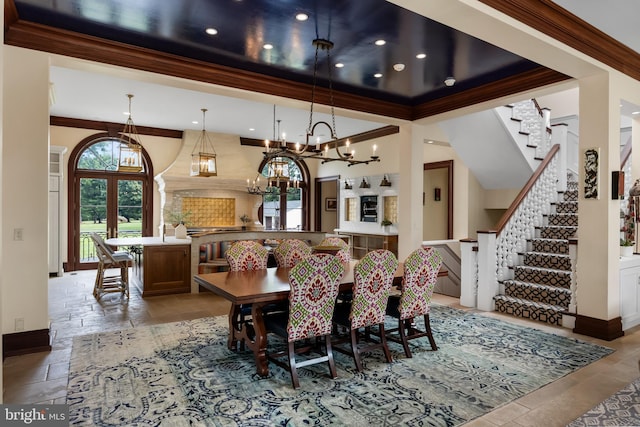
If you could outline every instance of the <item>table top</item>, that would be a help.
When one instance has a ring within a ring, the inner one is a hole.
[[[112,246],[150,246],[173,245],[191,245],[191,238],[182,239],[178,239],[173,236],[165,236],[164,241],[162,237],[138,237],[116,238],[105,239],[105,244]]]

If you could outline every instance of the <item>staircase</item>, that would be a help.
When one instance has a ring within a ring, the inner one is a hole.
[[[494,298],[496,311],[522,318],[526,318],[560,326],[562,325],[562,315],[567,314],[571,298],[571,260],[569,256],[569,239],[576,234],[578,223],[577,206],[578,184],[574,177],[569,175],[567,185],[567,191],[562,193],[563,200],[552,204],[552,214],[545,215],[544,226],[536,227],[536,237],[527,241],[529,251],[519,254],[523,264],[514,266],[513,271],[513,279],[503,281],[500,287],[504,291]]]

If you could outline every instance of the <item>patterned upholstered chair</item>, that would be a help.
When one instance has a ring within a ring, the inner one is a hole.
[[[437,347],[431,331],[429,316],[432,295],[442,262],[440,254],[432,248],[421,248],[412,252],[404,262],[404,274],[401,294],[389,297],[386,313],[399,320],[398,328],[390,329],[387,339],[402,343],[406,357],[412,357],[408,344],[409,340],[427,336],[431,345],[432,350],[436,351]],[[414,322],[414,317],[423,316],[424,320],[424,332],[418,329]]]
[[[398,261],[393,253],[387,250],[377,250],[367,253],[354,268],[354,281],[352,301],[337,304],[334,313],[334,325],[347,329],[349,336],[340,336],[332,342],[334,350],[351,355],[354,359],[357,371],[361,372],[363,368],[360,354],[377,349],[382,349],[388,363],[392,361],[386,340],[384,327],[385,315],[389,294],[398,265]],[[359,331],[361,327],[365,329],[364,337],[359,337]],[[346,342],[350,343],[348,347],[342,347]],[[371,335],[377,335],[377,339],[373,340]],[[375,330],[370,326],[376,326]]]
[[[319,246],[336,246],[342,249],[336,253],[336,256],[344,262],[349,262],[351,259],[350,252],[350,248],[348,244],[342,239],[338,237],[328,237],[323,239]]]
[[[333,379],[337,376],[331,345],[332,318],[339,285],[344,273],[344,265],[338,258],[328,254],[314,254],[301,261],[289,271],[289,281],[291,288],[289,299],[289,313],[276,313],[265,316],[265,325],[268,333],[274,333],[288,340],[286,351],[267,353],[267,357],[276,364],[290,371],[293,388],[299,388],[299,382],[297,368],[328,361],[330,374]],[[313,350],[320,351],[316,339],[324,337],[326,352],[315,358],[308,358],[302,361],[296,360],[296,354],[307,353]],[[317,337],[311,341],[314,345],[308,345],[308,338]],[[301,342],[305,345],[295,346]]]
[[[311,247],[307,243],[302,240],[296,239],[285,239],[274,250],[274,256],[278,267],[283,267],[290,268],[294,266],[303,259],[311,255],[312,251]]]
[[[268,250],[260,244],[254,241],[236,241],[227,251],[225,256],[229,265],[230,271],[241,271],[267,269],[268,261]],[[251,312],[251,304],[242,304],[238,306],[234,306],[234,311],[233,316],[236,320],[237,327],[239,328],[248,321],[247,318]],[[237,341],[230,339],[229,345],[232,349],[237,346]],[[244,349],[244,342],[240,342],[241,349]]]

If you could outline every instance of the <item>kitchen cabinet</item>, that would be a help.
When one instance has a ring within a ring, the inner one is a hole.
[[[180,245],[172,244],[174,245],[162,245],[144,246],[141,256],[142,259],[137,261],[139,267],[138,271],[138,278],[143,284],[142,296],[145,297],[149,296],[191,292],[191,275],[190,271],[191,257],[190,258],[191,249],[190,244]]]
[[[398,236],[393,234],[374,234],[351,232],[341,230],[339,235],[348,236],[349,238],[352,258],[356,259],[360,259],[370,251],[378,249],[385,249],[391,251],[397,258],[398,248]]]
[[[620,264],[620,314],[622,321],[622,329],[626,330],[640,324],[640,255],[621,259]]]

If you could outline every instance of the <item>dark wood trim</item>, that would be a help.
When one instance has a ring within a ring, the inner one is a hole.
[[[340,175],[333,175],[335,176],[319,177],[315,177],[314,190],[315,193],[314,198],[315,207],[314,212],[314,231],[321,231],[321,219],[323,208],[322,194],[321,187],[324,182],[336,181],[336,185],[339,186]],[[340,211],[338,206],[336,213],[337,217],[340,218]],[[339,198],[339,187],[337,187],[337,193]]]
[[[499,234],[506,225],[509,220],[529,192],[533,187],[548,165],[559,150],[560,148],[559,144],[555,144],[549,151],[538,167],[518,194],[508,209],[501,218],[497,226],[497,233]]]
[[[443,168],[447,169],[448,181],[447,183],[448,187],[448,204],[447,209],[448,213],[447,224],[447,239],[453,239],[453,212],[454,206],[453,201],[454,197],[454,184],[453,180],[454,176],[454,167],[453,160],[446,160],[437,162],[425,163],[423,166],[423,170],[428,170],[439,169]]]
[[[570,77],[556,71],[541,67],[535,69],[491,83],[469,90],[418,105],[413,108],[413,112],[412,119],[415,120],[477,104],[495,99],[504,96],[523,92],[570,79]]]
[[[481,230],[477,231],[477,234],[497,234],[497,231],[495,230]]]
[[[477,243],[477,239],[467,238],[463,239],[460,239],[459,242],[464,243]]]
[[[593,26],[584,21],[550,0],[481,0],[479,1],[581,52],[631,77],[636,80],[640,80],[640,54]]]
[[[12,25],[18,21],[19,17],[15,3],[13,0],[4,0],[4,15],[5,35],[8,28]]]
[[[110,136],[117,136],[117,133],[121,132],[124,127],[124,123],[118,123],[99,121],[79,119],[55,116],[50,116],[50,125],[53,126],[68,127],[84,129],[90,129],[100,131],[108,132]],[[140,126],[136,126],[136,129],[139,134],[152,136],[182,139],[184,131],[151,127]]]
[[[621,316],[610,320],[604,320],[585,316],[578,314],[576,318],[575,326],[572,332],[579,334],[597,338],[602,340],[611,341],[617,338],[624,336],[624,332],[622,328]]]
[[[51,351],[50,338],[50,333],[49,329],[42,329],[38,330],[35,330],[5,334],[2,336],[3,354],[3,360],[7,357],[15,356],[32,353],[47,351]]]

